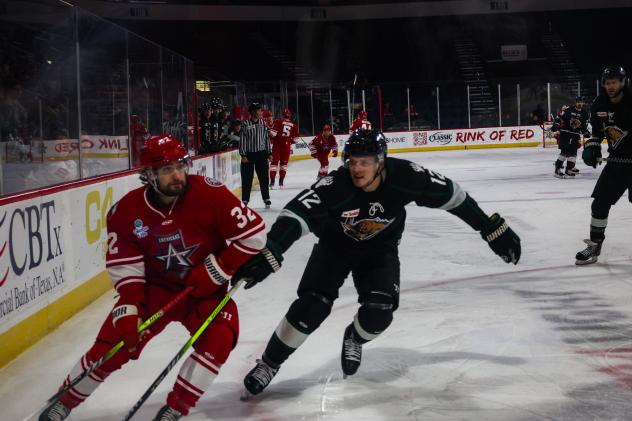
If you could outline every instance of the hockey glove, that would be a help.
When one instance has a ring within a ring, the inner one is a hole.
[[[142,307],[138,305],[121,303],[124,300],[120,299],[112,311],[112,319],[113,325],[120,339],[124,341],[126,348],[131,352],[135,351],[138,344],[141,338],[138,332],[138,328],[142,322]]]
[[[222,267],[221,262],[211,253],[204,261],[199,263],[192,268],[185,279],[186,284],[195,287],[190,296],[198,298],[206,297],[214,293],[220,287],[231,280],[231,276],[226,269]]]
[[[585,143],[583,152],[582,153],[582,159],[586,165],[596,168],[600,157],[601,159],[601,145],[598,139],[592,138],[587,142]]]
[[[494,213],[490,218],[490,222],[488,226],[481,231],[482,238],[487,241],[491,249],[507,263],[512,263],[517,264],[520,258],[521,252],[521,248],[520,239],[511,228],[509,228],[504,219],[498,213]]]
[[[230,283],[234,284],[241,279],[246,279],[246,284],[244,288],[248,289],[267,278],[271,273],[276,272],[281,268],[281,263],[283,259],[281,251],[278,246],[272,241],[268,239],[266,246],[258,254],[238,268]]]
[[[332,155],[335,159],[338,155],[338,151],[336,150],[334,150]]]

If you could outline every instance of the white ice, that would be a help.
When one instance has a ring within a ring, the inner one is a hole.
[[[557,149],[521,148],[399,154],[458,181],[488,213],[499,212],[522,239],[523,254],[518,266],[507,265],[493,253],[477,233],[448,212],[408,206],[408,220],[401,248],[401,304],[389,329],[366,347],[358,374],[343,381],[339,360],[343,330],[357,310],[356,293],[348,281],[329,318],[289,359],[265,392],[247,402],[239,401],[242,379],[260,356],[269,337],[295,297],[295,291],[315,237],[304,237],[291,248],[280,272],[254,288],[236,292],[241,321],[241,340],[216,380],[187,419],[194,420],[456,420],[491,421],[556,420],[632,420],[632,262],[631,257],[632,213],[626,194],[611,211],[606,241],[598,264],[581,267],[574,265],[574,254],[583,248],[590,221],[590,194],[600,171],[579,164],[580,174],[576,179],[562,180],[552,177]],[[0,419],[20,420],[53,393],[64,376],[91,343],[114,301],[109,292],[0,371]],[[116,420],[122,418],[187,339],[184,328],[174,324],[147,346],[141,358],[112,375],[90,399],[72,413],[72,420]],[[316,178],[317,162],[312,160],[292,163],[284,190],[272,191],[273,210],[261,212],[269,225],[286,202]],[[147,421],[161,408],[180,366],[176,367],[134,418]],[[256,210],[263,208],[259,192],[255,190],[251,203]]]

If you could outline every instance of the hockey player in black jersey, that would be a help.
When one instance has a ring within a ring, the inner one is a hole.
[[[559,178],[574,177],[578,171],[575,166],[576,164],[577,151],[580,144],[580,136],[583,135],[587,138],[590,134],[587,128],[588,113],[583,109],[584,102],[581,96],[577,96],[574,106],[566,107],[558,114],[551,129],[554,132],[560,132],[559,143],[560,154],[555,163],[555,171],[554,175]],[[565,173],[563,170],[564,160],[567,160]]]
[[[389,326],[399,302],[400,262],[398,256],[398,245],[404,229],[406,214],[404,207],[413,201],[419,206],[443,209],[455,215],[477,230],[495,253],[508,263],[517,263],[521,255],[520,239],[497,213],[489,217],[459,185],[442,175],[407,160],[386,157],[386,141],[381,131],[359,129],[348,138],[343,151],[343,166],[316,182],[312,187],[301,192],[284,207],[267,236],[267,247],[239,269],[232,279],[248,278],[247,289],[281,268],[282,256],[296,240],[312,231],[319,239],[308,261],[298,288],[298,297],[292,304],[270,339],[262,357],[244,379],[245,397],[259,393],[267,386],[282,364],[329,315],[345,278],[351,273],[360,305],[353,321],[345,328],[341,356],[342,369],[345,376],[354,374],[360,366],[362,345],[375,338]]]
[[[576,254],[576,264],[581,265],[596,262],[600,254],[605,234],[610,209],[628,189],[628,199],[632,202],[632,117],[632,92],[626,84],[626,71],[620,66],[607,67],[603,72],[601,80],[603,91],[594,101],[591,110],[592,137],[584,146],[582,158],[586,165],[596,167],[601,159],[601,141],[605,138],[608,144],[608,153],[607,162],[598,179],[592,194],[593,200],[591,207],[590,239],[584,240],[587,245],[585,249]]]

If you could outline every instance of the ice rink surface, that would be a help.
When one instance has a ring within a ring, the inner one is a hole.
[[[520,148],[399,154],[395,157],[409,159],[458,181],[488,213],[499,212],[522,239],[522,257],[518,266],[508,265],[491,252],[486,243],[463,222],[445,211],[409,206],[407,224],[400,251],[402,265],[400,306],[388,331],[364,347],[362,366],[357,374],[343,381],[339,358],[343,331],[357,310],[356,295],[350,281],[345,284],[329,318],[287,361],[266,391],[247,402],[239,401],[242,379],[261,354],[270,335],[290,305],[315,237],[304,237],[287,252],[282,270],[254,288],[236,292],[241,322],[241,340],[213,385],[187,420],[451,420],[490,421],[563,420],[632,420],[632,208],[625,196],[612,209],[600,262],[580,268],[574,264],[574,254],[583,248],[590,221],[590,194],[600,171],[579,164],[580,176],[565,181],[552,177],[556,149]],[[1,420],[20,420],[51,395],[74,363],[91,345],[101,323],[113,304],[113,293],[108,293],[0,371]],[[183,327],[174,324],[148,345],[141,357],[114,374],[80,407],[72,412],[72,420],[120,420],[188,338]],[[317,162],[313,160],[292,163],[284,190],[272,190],[273,209],[261,212],[269,225],[286,202],[316,178]],[[164,402],[180,366],[176,367],[134,418],[149,421]],[[263,210],[258,190],[250,201],[254,209]],[[331,169],[341,161],[333,158]]]

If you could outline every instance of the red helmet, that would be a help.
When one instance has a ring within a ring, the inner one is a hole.
[[[273,115],[272,111],[268,110],[264,110],[262,116],[264,118],[268,118],[273,116]]]
[[[331,131],[331,126],[329,124],[325,124],[322,129],[323,132],[328,131],[332,132]]]
[[[287,108],[284,108],[282,112],[283,117],[287,118],[291,118],[292,114],[291,110]]]
[[[150,137],[144,143],[140,151],[140,165],[145,168],[156,168],[176,162],[184,160],[189,158],[186,150],[180,141],[173,136],[163,134]]]
[[[367,114],[366,111],[363,110],[359,112],[358,117],[362,119],[366,119],[367,118]]]

